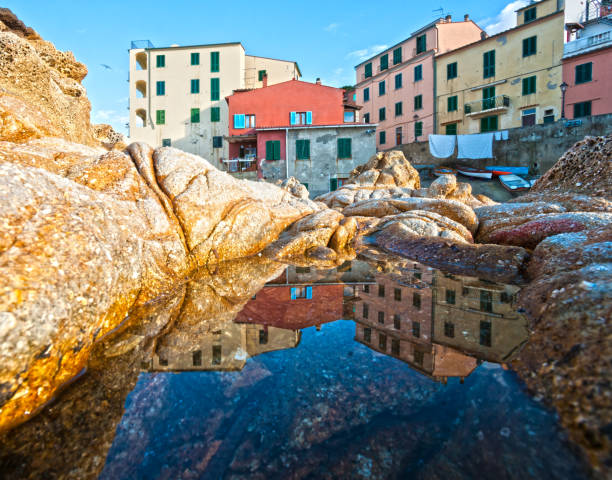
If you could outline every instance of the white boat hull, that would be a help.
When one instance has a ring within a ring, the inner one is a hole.
[[[456,170],[463,175],[472,177],[477,178],[487,179],[491,179],[493,175],[492,172],[478,172],[466,171],[459,169]]]

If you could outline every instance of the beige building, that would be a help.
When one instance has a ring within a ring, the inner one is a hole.
[[[575,2],[570,1],[566,12],[564,2],[559,0],[542,0],[528,5],[516,11],[516,27],[477,41],[436,57],[436,132],[442,134],[467,134],[500,130],[555,121],[561,117],[561,91],[562,75],[561,58],[563,54],[565,22],[576,15]]]
[[[299,78],[301,74],[296,62],[246,55],[242,43],[232,43],[156,48],[148,41],[132,43],[130,51],[129,137],[133,141],[144,141],[155,147],[172,146],[203,157],[219,168],[223,159],[228,159],[228,107],[225,97],[232,94],[233,90],[260,88],[266,79],[268,85]]]

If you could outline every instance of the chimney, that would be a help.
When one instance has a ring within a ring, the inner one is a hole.
[[[446,23],[451,23],[452,16],[451,15],[447,15],[445,18]]]
[[[469,21],[469,14],[465,14],[464,16],[464,20],[465,22]]]
[[[316,83],[317,85],[321,85],[321,80],[320,78],[316,78]]]
[[[268,78],[267,73],[264,73],[262,78],[263,88],[267,87],[268,82]]]

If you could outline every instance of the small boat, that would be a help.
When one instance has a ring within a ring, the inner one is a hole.
[[[461,166],[457,167],[457,171],[463,175],[476,178],[487,179],[491,179],[494,174],[490,171],[481,169],[467,166]]]
[[[456,175],[457,171],[449,167],[441,166],[443,167],[438,167],[434,169],[434,175],[439,176],[450,174],[452,175]]]
[[[488,166],[490,167],[485,167],[485,169],[492,172],[495,176],[512,174],[519,175],[528,175],[528,167],[521,167],[499,166]]]
[[[518,176],[514,174],[507,175],[501,175],[498,177],[503,187],[512,192],[525,191],[531,187],[531,183]]]

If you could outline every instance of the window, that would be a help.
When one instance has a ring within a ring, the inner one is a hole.
[[[422,95],[418,95],[414,97],[414,111],[419,110],[423,108],[423,106],[422,99],[423,101]]]
[[[462,296],[464,296],[464,297],[469,295],[469,291],[470,291],[469,287],[467,287],[463,286],[462,289]]]
[[[491,322],[485,321],[480,321],[480,345],[491,347]]]
[[[265,70],[259,70],[258,73],[258,81],[263,81],[264,77],[267,76],[267,71]]]
[[[369,293],[370,289],[369,290],[369,285],[364,285],[363,288],[364,293]]]
[[[159,68],[164,68],[165,66],[165,55],[157,55],[156,58],[156,67]]]
[[[393,50],[393,65],[396,65],[402,62],[402,51],[401,47],[399,47]]]
[[[312,299],[312,287],[308,286],[309,287],[292,287],[291,290],[291,300],[302,299]]]
[[[170,147],[171,145],[171,139],[167,138],[163,139],[162,140],[162,147]]]
[[[378,296],[384,298],[385,296],[385,286],[383,285],[378,285]]]
[[[336,178],[330,178],[330,191],[334,191],[337,190],[338,186],[338,179]]]
[[[384,107],[380,108],[379,109],[379,121],[383,121],[386,120],[386,108]]]
[[[212,364],[215,365],[219,365],[221,364],[222,354],[222,349],[221,345],[215,345],[213,346],[212,347]]]
[[[402,75],[401,73],[399,73],[394,76],[395,81],[395,89],[401,89],[402,87]]]
[[[480,310],[486,312],[491,312],[493,311],[492,306],[492,292],[484,290],[480,290]]]
[[[363,318],[367,319],[369,315],[369,305],[365,303],[363,305]]]
[[[190,111],[190,117],[191,123],[199,123],[200,121],[200,109],[198,108],[192,108]]]
[[[482,110],[487,110],[495,107],[495,86],[490,86],[492,87],[487,87],[482,89],[483,100],[482,105]]]
[[[200,65],[200,55],[201,54],[193,52],[195,53],[191,53],[191,57],[190,60],[191,65]]]
[[[420,336],[420,323],[418,322],[413,321],[412,324],[412,335],[417,338],[421,337]]]
[[[424,353],[420,351],[414,351],[413,357],[416,364],[423,365],[424,359]]]
[[[280,160],[280,140],[271,140],[266,142],[266,160]]]
[[[531,77],[523,78],[522,81],[522,95],[527,95],[536,93],[536,76],[529,76]]]
[[[193,366],[201,366],[202,364],[202,354],[201,350],[197,350],[199,351],[194,351],[192,354],[192,362]]]
[[[401,301],[401,289],[395,288],[394,291],[394,300],[397,301]]]
[[[211,110],[211,122],[219,122],[220,120],[220,107],[212,107]]]
[[[419,36],[416,39],[416,53],[417,55],[421,53],[426,51],[426,35],[424,34]]]
[[[380,56],[380,71],[382,71],[388,69],[388,54],[387,54]]]
[[[370,91],[369,87],[367,88],[365,88],[363,92],[363,101],[366,102],[370,100]]]
[[[299,160],[303,160],[310,159],[310,140],[306,139],[297,139],[296,142],[296,158]]]
[[[350,138],[338,138],[337,142],[338,158],[341,159],[347,159],[352,157],[352,147]]]
[[[165,81],[157,81],[156,84],[156,94],[159,96],[164,96],[165,94]]]
[[[303,125],[312,124],[312,114],[311,110],[306,112],[290,112],[290,125]]]
[[[537,53],[537,36],[533,36],[523,40],[523,57],[534,55]]]
[[[379,143],[382,145],[386,143],[386,132],[384,131],[380,131],[379,134]]]
[[[423,123],[419,121],[420,122],[415,122],[414,126],[415,134],[415,139],[422,135],[423,129]]]
[[[379,91],[379,96],[381,96],[385,94],[386,93],[385,82],[386,81],[382,81],[378,83]]]
[[[447,80],[457,78],[457,62],[452,62],[454,63],[447,64]]]
[[[355,122],[355,111],[349,110],[351,111],[347,110],[348,111],[344,111],[344,123],[351,123]]]
[[[444,325],[444,334],[445,336],[450,338],[454,338],[454,324],[451,322],[445,322]]]
[[[575,68],[575,83],[578,84],[584,83],[592,81],[592,61],[584,64],[578,65]]]
[[[455,291],[453,290],[446,289],[445,295],[446,303],[447,304],[455,304],[455,297],[456,299]]]
[[[401,328],[401,322],[400,315],[396,314],[395,314],[393,318],[394,322],[394,327],[396,330],[400,330]]]
[[[491,132],[498,130],[498,117],[496,116],[491,116],[487,117],[481,118],[481,131],[482,133]]]
[[[458,97],[456,96],[451,96],[447,98],[447,104],[448,112],[457,111],[458,109]]]
[[[412,302],[414,307],[419,310],[421,309],[421,296],[419,293],[413,292],[413,300]]]
[[[259,332],[259,344],[267,344],[268,342],[268,330],[266,329],[260,329]]]
[[[245,115],[245,128],[255,128],[256,125],[255,120],[255,115],[253,114],[249,114]]]
[[[300,267],[296,266],[295,269],[296,274],[299,274],[310,273],[311,270],[310,267]]]
[[[157,110],[156,113],[156,123],[157,125],[161,125],[165,124],[165,110]]]
[[[396,127],[396,145],[401,145],[403,142],[402,127]]]
[[[211,72],[219,72],[220,64],[220,56],[219,52],[210,52]]]
[[[200,92],[200,83],[199,79],[192,79],[191,82],[191,93],[194,94],[199,94]]]
[[[159,365],[162,366],[168,366],[168,360],[160,357],[159,360]]]
[[[500,293],[500,302],[503,303],[511,303],[511,295],[510,295],[505,291],[504,291]]]
[[[401,116],[402,114],[402,102],[399,102],[395,103],[395,116]]]
[[[386,351],[387,340],[387,336],[384,334],[379,334],[379,348],[382,350]]]
[[[371,328],[367,328],[367,327],[363,329],[364,337],[364,342],[369,343],[371,343]]]
[[[213,146],[213,148],[222,148],[223,146],[223,137],[221,136],[213,136],[212,140]]]
[[[528,23],[534,21],[536,18],[536,13],[537,8],[535,7],[531,7],[533,8],[526,9],[524,12],[524,23]]]
[[[211,78],[211,99],[212,101],[219,100],[220,96],[220,79],[218,78]]]
[[[591,114],[591,101],[587,101],[585,102],[581,102],[574,104],[574,118],[578,118],[588,116],[592,115]]]
[[[363,117],[364,119],[364,123],[370,123],[370,115],[369,113],[365,113]]]
[[[422,276],[421,272],[418,271],[414,273],[414,278],[417,279],[421,279],[422,277]]]
[[[365,66],[365,78],[368,78],[372,76],[372,65],[371,63],[367,63]]]
[[[536,121],[536,110],[537,109],[533,108],[532,109],[528,109],[522,110],[521,114],[522,126],[530,126],[535,125]]]
[[[495,76],[495,50],[491,50],[483,54],[483,78],[489,78]]]
[[[554,109],[546,109],[544,113],[543,119],[543,123],[546,124],[554,123],[555,119],[554,114]]]
[[[397,339],[393,339],[392,337],[391,344],[391,354],[397,356],[399,356],[400,352],[400,341]]]
[[[414,67],[414,81],[416,82],[422,80],[423,76],[422,75],[422,65],[418,65]]]
[[[234,114],[234,122],[233,128],[236,129],[244,129],[246,126],[246,115],[242,114]]]
[[[378,314],[378,323],[383,324],[384,324],[384,312],[379,311]]]
[[[453,123],[445,125],[445,134],[448,135],[457,135],[457,123]]]

